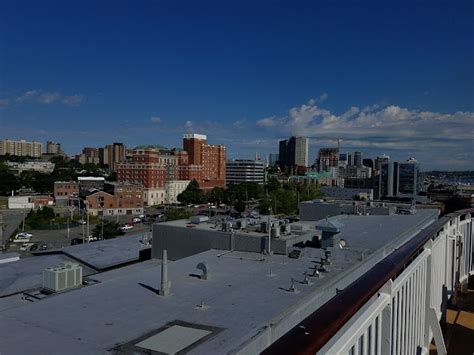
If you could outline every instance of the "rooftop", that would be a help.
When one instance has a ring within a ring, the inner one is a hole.
[[[368,216],[339,216],[328,219],[341,223],[341,235],[347,242],[347,248],[328,248],[332,253],[328,272],[319,277],[309,277],[305,281],[305,272],[311,274],[325,251],[317,248],[301,248],[302,254],[299,258],[290,258],[286,255],[267,256],[256,253],[209,250],[168,264],[171,295],[167,297],[158,296],[156,292],[160,286],[160,261],[155,259],[95,275],[99,283],[30,303],[26,301],[14,308],[0,311],[0,329],[13,335],[2,339],[2,351],[9,354],[49,354],[53,352],[100,354],[112,350],[128,352],[145,353],[145,348],[163,351],[179,351],[176,338],[184,337],[182,346],[191,354],[232,353],[236,352],[257,353],[273,338],[285,332],[333,296],[338,288],[344,288],[389,252],[437,218],[437,211],[424,210],[412,215]],[[209,269],[209,280],[200,279],[196,266],[203,261]],[[291,290],[291,279],[296,290]]]

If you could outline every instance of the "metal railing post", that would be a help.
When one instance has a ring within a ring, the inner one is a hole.
[[[379,325],[380,330],[377,330],[378,334],[378,342],[377,347],[376,354],[391,354],[392,336],[392,289],[393,281],[389,280],[383,287],[380,292],[386,294],[390,297],[390,301],[388,305],[384,309],[382,312],[381,321],[382,325]]]
[[[429,353],[429,349],[431,341],[430,326],[428,318],[428,314],[431,307],[431,283],[432,265],[432,261],[433,241],[431,238],[425,245],[425,249],[431,251],[426,261],[426,273],[425,278],[426,282],[425,287],[425,299],[424,322],[424,349],[423,353]]]

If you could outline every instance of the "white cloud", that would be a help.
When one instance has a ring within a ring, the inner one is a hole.
[[[61,102],[66,105],[72,107],[78,107],[85,99],[86,98],[82,95],[76,94],[75,95],[67,96],[63,97],[62,101]]]
[[[27,91],[17,97],[16,98],[16,102],[19,103],[29,102],[30,101],[37,97],[40,92],[41,91],[34,90],[31,90]]]
[[[238,120],[233,123],[233,127],[239,129],[240,129],[244,128],[246,124],[246,120],[244,119],[240,120]]]
[[[150,119],[151,122],[156,123],[161,123],[162,120],[161,119],[159,116],[152,116]]]
[[[63,104],[71,107],[75,107],[79,106],[84,100],[86,96],[78,94],[68,96],[62,94],[58,92],[53,92],[38,90],[29,90],[15,97],[14,100],[17,104],[32,103],[38,103],[44,105],[50,105],[59,102]]]
[[[305,104],[290,109],[287,116],[277,119],[273,117],[257,120],[257,125],[270,128],[282,136],[293,135],[301,135],[314,138],[317,143],[326,142],[334,142],[330,145],[335,145],[335,138],[342,137],[344,148],[354,148],[383,152],[392,151],[405,152],[407,156],[414,155],[433,162],[443,159],[451,159],[459,161],[470,161],[471,168],[474,164],[474,151],[473,147],[474,131],[474,112],[464,112],[444,113],[414,110],[394,105],[382,107],[375,105],[362,108],[352,107],[339,115],[320,107],[316,100],[310,100]],[[459,158],[463,152],[468,152],[468,157]]]
[[[259,126],[264,127],[273,127],[278,126],[281,122],[282,121],[274,116],[273,117],[269,117],[258,120],[257,120],[256,124]]]
[[[48,105],[53,103],[59,100],[61,95],[59,93],[55,92],[41,92],[37,97],[37,102],[41,103],[39,104],[44,104]]]

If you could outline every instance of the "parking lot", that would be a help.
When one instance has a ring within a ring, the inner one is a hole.
[[[34,236],[28,242],[38,244],[46,244],[49,249],[60,248],[71,245],[72,239],[77,238],[81,239],[87,236],[87,225],[80,225],[67,229],[67,228],[55,230],[24,230]],[[138,232],[147,232],[151,230],[151,225],[143,223],[135,223],[132,229],[125,231],[125,235],[135,234]],[[133,216],[119,216],[119,218],[115,217],[111,218],[106,217],[107,220],[116,221],[121,224],[130,223],[132,222]],[[20,251],[20,248],[23,243],[10,243],[9,246],[8,251],[14,251],[26,255],[30,254],[27,250],[27,252]],[[92,223],[89,228],[91,234],[96,225]]]

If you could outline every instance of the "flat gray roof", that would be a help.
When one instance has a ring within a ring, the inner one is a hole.
[[[56,266],[65,262],[75,262],[80,263],[83,267],[83,275],[86,276],[96,273],[101,270],[139,260],[139,252],[144,246],[141,241],[145,234],[138,234],[101,241],[66,247],[61,249],[56,250],[57,254],[50,254],[50,250],[41,255],[22,258],[17,261],[1,264],[0,262],[0,297],[36,288],[41,287],[42,283],[42,273],[45,268]]]
[[[61,252],[93,267],[100,270],[115,266],[129,262],[139,260],[139,251],[144,248],[144,245],[140,242],[147,233],[142,233],[137,235],[128,235],[106,240],[71,246],[66,247],[61,249]]]
[[[243,350],[257,353],[269,338],[281,335],[332,297],[337,288],[344,288],[382,258],[385,252],[409,237],[407,230],[414,234],[437,218],[436,211],[420,211],[415,215],[375,216],[338,216],[337,220],[344,224],[341,233],[347,241],[348,249],[332,249],[332,262],[329,272],[318,278],[311,278],[311,284],[303,284],[304,272],[310,272],[324,253],[323,249],[303,248],[301,259],[293,259],[283,255],[265,256],[261,254],[212,250],[173,262],[168,265],[172,294],[165,298],[155,294],[160,284],[160,260],[153,260],[96,275],[100,283],[0,312],[0,333],[13,335],[2,339],[1,350],[7,354],[33,353],[38,354],[64,353],[73,354],[99,354],[135,340],[176,321],[181,321],[209,327],[215,327],[223,330],[189,350],[193,354],[220,354]],[[195,268],[199,262],[206,262],[210,271],[210,278],[205,281],[195,276],[201,272]],[[296,282],[297,293],[288,291],[292,277]]]
[[[45,269],[49,267],[53,267],[65,262],[76,262],[76,261],[64,255],[58,255],[46,255],[35,257],[31,257],[21,258],[20,260],[3,264],[0,264],[0,297],[2,297],[16,293],[36,288],[41,287],[42,283],[42,274]],[[86,276],[96,272],[95,271],[83,266],[83,274]]]

